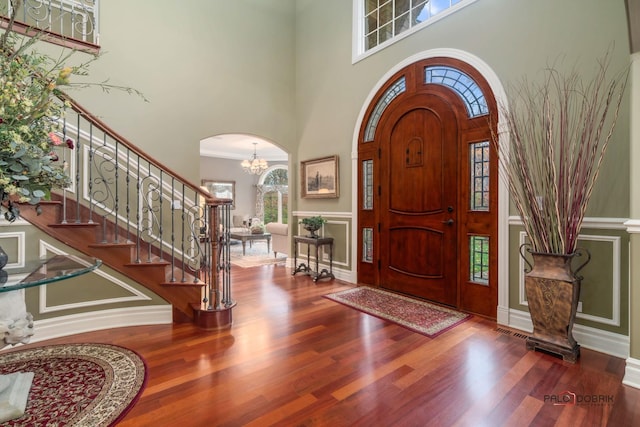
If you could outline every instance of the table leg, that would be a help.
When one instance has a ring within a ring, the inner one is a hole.
[[[318,280],[319,276],[319,251],[320,245],[316,244],[315,247],[315,256],[316,260],[315,271],[315,275],[313,276],[313,280],[314,282]]]
[[[243,255],[243,257],[246,253],[246,239],[242,239]]]
[[[334,279],[335,277],[332,272],[333,250],[333,245],[332,243],[328,243],[329,247],[329,271],[325,268],[317,274],[318,268],[316,264],[316,276],[314,280],[315,281],[326,278],[329,278]]]
[[[267,242],[268,254],[270,251],[270,242],[271,238],[269,237],[266,238]]]
[[[298,242],[296,241],[294,241],[294,270],[292,274],[293,275],[295,275],[298,271],[297,259],[298,251]]]
[[[307,263],[302,262],[298,265],[297,259],[298,259],[299,246],[299,242],[295,241],[294,242],[294,266],[295,268],[292,274],[293,275],[294,275],[299,272],[302,272],[308,275],[311,269],[309,265],[309,251],[307,251]]]
[[[329,250],[330,254],[330,258],[329,262],[330,268],[329,272],[331,277],[333,278],[334,277],[332,271],[333,250],[333,244],[331,244],[329,245],[330,249]]]

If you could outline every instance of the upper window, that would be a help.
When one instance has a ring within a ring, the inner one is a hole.
[[[354,40],[356,44],[354,51],[355,59],[383,48],[397,40],[412,33],[416,30],[436,21],[477,0],[354,0]]]

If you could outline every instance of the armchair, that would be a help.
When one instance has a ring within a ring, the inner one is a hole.
[[[288,224],[278,223],[269,223],[265,225],[266,231],[271,234],[271,243],[274,254],[277,257],[278,252],[286,254],[289,254],[290,250],[290,245],[288,233]]]

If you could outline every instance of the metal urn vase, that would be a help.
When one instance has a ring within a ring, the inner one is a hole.
[[[521,247],[520,252],[528,266],[525,270],[525,290],[530,313],[533,325],[533,334],[525,340],[527,348],[531,350],[538,349],[559,355],[566,361],[575,363],[580,355],[580,347],[574,338],[572,332],[577,310],[582,277],[577,274],[590,260],[590,255],[586,250],[580,249],[572,254],[554,254],[533,252],[526,244]],[[572,270],[572,260],[585,254],[588,258],[576,269]],[[529,263],[522,250],[527,249],[533,259],[533,264]]]

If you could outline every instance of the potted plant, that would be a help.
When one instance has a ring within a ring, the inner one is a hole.
[[[522,220],[529,242],[519,249],[528,266],[525,277],[525,291],[534,329],[532,336],[527,339],[527,349],[539,348],[561,355],[565,360],[575,362],[579,354],[579,347],[572,334],[580,289],[581,278],[577,273],[589,259],[576,269],[571,263],[575,257],[588,254],[576,247],[579,233],[594,186],[617,120],[628,72],[624,71],[612,76],[609,71],[610,58],[608,54],[599,60],[597,68],[591,79],[586,79],[574,69],[566,75],[553,66],[544,70],[544,79],[538,84],[525,80],[507,91],[507,105],[500,106],[503,117],[503,131],[507,133],[506,143],[500,144],[496,134],[493,141],[511,197]]]
[[[309,238],[310,237],[316,238],[319,237],[316,233],[327,221],[326,219],[321,216],[312,216],[314,217],[309,217],[301,219],[299,222],[303,227],[306,230],[310,232]]]

